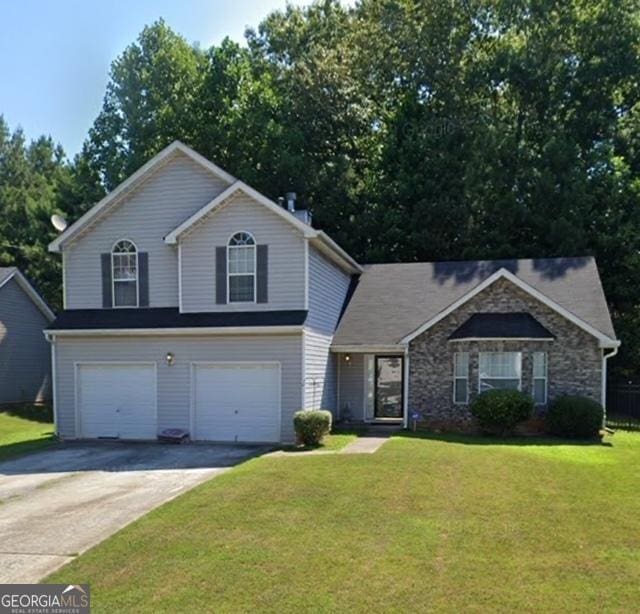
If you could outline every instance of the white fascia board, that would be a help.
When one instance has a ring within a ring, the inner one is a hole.
[[[243,182],[238,180],[217,196],[206,205],[200,209],[163,238],[166,244],[176,244],[182,234],[187,231],[198,222],[206,216],[218,209],[229,199],[234,196],[237,192],[241,191],[257,202],[265,206],[296,228],[302,232],[305,237],[309,237],[316,236],[317,232],[310,227],[299,220],[272,201],[260,193]]]
[[[392,353],[405,353],[407,349],[407,345],[399,344],[397,345],[331,345],[330,351],[334,353],[366,353],[370,354],[375,353],[375,354]]]
[[[15,269],[13,273],[0,283],[0,288],[7,284],[11,279],[15,279],[18,284],[21,288],[28,296],[35,305],[49,321],[53,321],[55,319],[55,315],[44,300],[35,289],[18,269]]]
[[[501,268],[438,314],[426,322],[401,340],[401,343],[408,343],[443,319],[499,279],[506,279],[567,319],[596,338],[600,343],[600,347],[618,347],[620,342],[605,335],[542,293],[519,278],[505,268]]]
[[[45,330],[45,335],[50,337],[63,336],[165,336],[188,335],[276,335],[295,334],[303,332],[303,326],[272,326],[250,327],[195,327],[173,328],[127,329],[77,329]]]
[[[449,339],[448,343],[455,343],[471,341],[475,342],[488,341],[532,341],[553,342],[555,339],[551,337],[544,337],[542,338],[538,337],[468,337],[464,338]]]
[[[98,217],[101,212],[109,205],[132,190],[160,165],[170,158],[174,153],[179,151],[201,166],[227,183],[233,183],[236,179],[231,175],[196,152],[179,141],[174,141],[146,163],[90,209],[49,244],[48,248],[52,253],[61,251],[63,243],[71,239],[88,224]]]
[[[362,273],[363,269],[351,256],[323,231],[317,231],[317,236],[310,238],[313,245],[332,260],[352,274],[358,274]]]

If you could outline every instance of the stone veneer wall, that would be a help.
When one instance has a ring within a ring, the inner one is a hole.
[[[422,411],[425,426],[450,430],[471,430],[475,426],[467,405],[453,404],[453,354],[458,351],[469,351],[469,386],[470,402],[478,393],[479,351],[522,351],[522,391],[530,395],[532,390],[532,351],[547,351],[548,401],[562,394],[580,394],[601,402],[601,382],[602,352],[595,338],[507,280],[501,279],[491,285],[410,343],[409,350],[409,411]],[[554,341],[467,341],[449,342],[448,336],[473,314],[479,312],[528,312],[557,337]]]

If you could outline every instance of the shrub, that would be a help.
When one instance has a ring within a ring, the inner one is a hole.
[[[551,405],[546,416],[546,422],[549,432],[560,437],[575,438],[591,438],[596,437],[602,427],[604,414],[602,406],[597,402],[589,398],[578,396],[564,396],[556,399]]]
[[[306,446],[314,446],[319,445],[323,438],[330,432],[332,423],[332,415],[329,411],[321,410],[303,410],[295,413],[294,418],[294,426],[297,436],[299,442]]]
[[[518,423],[530,418],[533,412],[533,399],[517,390],[491,390],[481,394],[475,398],[470,407],[471,413],[478,421],[483,431],[487,433],[505,435],[512,431]]]

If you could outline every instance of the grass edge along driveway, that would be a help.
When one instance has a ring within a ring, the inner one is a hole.
[[[39,450],[55,443],[54,430],[50,409],[44,406],[24,405],[0,410],[0,462],[19,455]]]
[[[242,611],[463,611],[632,611],[640,600],[640,524],[640,434],[618,433],[603,445],[571,445],[549,440],[505,440],[397,435],[374,455],[322,455],[296,459],[271,457],[252,460],[147,515],[48,578],[47,582],[90,583],[94,611],[164,611],[185,608],[195,611],[237,612]]]

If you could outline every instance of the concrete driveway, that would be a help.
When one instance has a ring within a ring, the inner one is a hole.
[[[263,450],[254,446],[134,444],[100,442],[93,444],[66,444],[49,450],[0,463],[0,583],[28,583],[35,582],[147,512]]]

